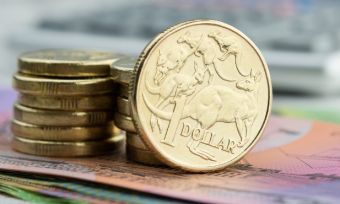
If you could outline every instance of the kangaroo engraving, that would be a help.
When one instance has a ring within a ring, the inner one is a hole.
[[[199,91],[185,106],[181,117],[182,119],[190,117],[198,122],[203,129],[210,129],[216,122],[231,123],[235,123],[240,139],[237,146],[242,147],[247,143],[249,133],[258,113],[257,108],[257,102],[258,88],[261,77],[261,73],[259,72],[255,74],[252,72],[244,79],[236,83],[236,90],[226,86],[216,85],[209,85]],[[172,116],[172,112],[167,112],[160,109],[151,104],[143,93],[144,101],[149,110],[158,117],[165,120],[171,120]],[[189,150],[195,154],[205,159],[214,160],[214,156],[203,150],[203,151],[198,148],[200,141],[189,141],[188,146]]]
[[[162,84],[158,86],[151,85],[149,80],[146,80],[146,88],[151,94],[155,95],[159,95],[159,98],[156,107],[162,110],[170,103],[173,103],[173,101],[168,99],[183,95],[189,96],[193,94],[196,90],[196,86],[202,83],[204,79],[204,75],[207,69],[199,68],[196,62],[194,60],[194,72],[193,76],[186,75],[177,73],[172,74],[165,78]],[[157,117],[152,113],[150,121],[153,132],[156,125],[161,133],[163,128],[161,128]]]
[[[189,57],[195,53],[196,51],[197,46],[192,46],[194,47],[190,47],[190,50],[184,49],[180,47],[178,51],[177,49],[176,52],[172,51],[166,54],[162,53],[160,49],[159,51],[159,55],[157,61],[156,68],[156,72],[154,76],[154,83],[158,85],[159,84],[164,80],[169,73],[169,72],[174,71],[178,73],[179,73],[181,69],[184,65]],[[182,43],[183,40],[181,36],[177,41],[177,43]]]
[[[228,79],[221,74],[217,68],[216,70],[216,60],[218,60],[218,56],[220,51],[214,46],[215,42],[215,41],[210,38],[208,34],[208,36],[202,36],[200,37],[196,36],[192,36],[190,32],[186,32],[185,34],[181,36],[181,41],[178,42],[187,44],[190,48],[195,48],[195,55],[198,57],[202,57],[203,62],[206,67],[207,67],[209,75],[209,83],[213,80],[214,74],[215,71],[219,77],[226,81],[232,82],[236,81],[232,79]]]
[[[240,75],[245,77],[246,75],[241,72],[238,66],[242,56],[242,47],[238,40],[233,36],[222,36],[220,32],[212,32],[207,36],[215,40],[218,45],[221,52],[222,52],[222,56],[218,57],[219,60],[224,61],[231,55],[235,57],[235,65],[237,70]]]

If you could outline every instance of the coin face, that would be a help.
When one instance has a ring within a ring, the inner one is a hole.
[[[110,74],[110,65],[115,61],[122,57],[122,55],[112,53],[108,52],[88,51],[72,50],[42,50],[38,51],[25,53],[19,57],[18,63],[19,71],[23,73],[42,76],[69,77],[84,77],[107,76]]]
[[[193,172],[199,172],[216,171],[236,162],[244,156],[256,142],[262,133],[270,113],[272,96],[271,83],[270,77],[266,63],[260,52],[253,42],[242,33],[233,27],[221,22],[209,20],[198,20],[183,23],[175,26],[158,35],[143,51],[136,64],[135,74],[131,80],[130,89],[131,109],[133,118],[137,131],[141,136],[146,145],[156,154],[159,159],[170,166]]]

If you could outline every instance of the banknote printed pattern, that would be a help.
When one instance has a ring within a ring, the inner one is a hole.
[[[192,33],[188,31],[183,32],[176,40],[176,49],[159,49],[157,60],[154,66],[156,71],[146,73],[145,90],[143,94],[143,99],[151,114],[149,121],[152,132],[161,135],[160,143],[174,147],[181,144],[176,143],[176,137],[188,137],[188,141],[185,145],[190,152],[204,160],[216,161],[215,155],[202,145],[213,147],[228,154],[234,154],[235,149],[242,148],[248,143],[253,124],[258,114],[258,90],[263,74],[257,69],[247,67],[245,72],[239,64],[239,60],[247,60],[242,58],[242,46],[234,36],[225,35],[218,31],[212,30],[207,33]],[[210,128],[218,123],[234,125],[237,131],[238,137],[231,138],[227,135],[213,142],[216,133]],[[224,75],[219,71],[224,69],[234,69],[238,76],[233,78]],[[149,94],[158,96],[156,104],[148,98]],[[226,66],[222,63],[227,60],[233,62]],[[189,118],[192,122],[182,122]],[[223,83],[214,83],[217,79]]]

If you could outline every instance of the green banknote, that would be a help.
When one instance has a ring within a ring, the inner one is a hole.
[[[118,202],[131,203],[180,203],[180,201],[176,201],[150,195],[122,189],[109,186],[75,180],[56,177],[50,177],[41,175],[9,172],[0,172],[0,181],[4,186],[2,192],[20,199],[37,203],[114,203]]]
[[[73,204],[77,204],[86,203],[84,202],[80,202],[69,199],[54,197],[47,196],[42,194],[27,190],[14,186],[8,185],[8,183],[1,181],[0,184],[0,193],[11,196],[12,197],[33,203],[39,203],[46,204],[44,203]]]

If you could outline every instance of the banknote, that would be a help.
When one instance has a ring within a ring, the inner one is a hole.
[[[285,116],[303,118],[311,119],[321,121],[336,123],[340,124],[340,109],[338,108],[335,109],[326,105],[320,108],[321,107],[305,107],[301,105],[299,106],[295,105],[291,105],[289,106],[278,106],[273,108],[274,113],[281,116]]]
[[[1,181],[0,184],[0,193],[2,193],[11,196],[13,200],[10,202],[13,203],[21,203],[21,201],[26,201],[32,203],[65,203],[72,204],[85,204],[85,202],[81,202],[73,201],[69,199],[51,197],[40,195],[32,191],[24,189],[22,189],[16,186],[10,185],[9,183]],[[10,203],[5,200],[0,200],[5,203]],[[21,199],[19,200],[15,200],[14,198]]]
[[[29,202],[27,201],[20,200],[16,198],[10,197],[9,196],[0,194],[0,199],[2,203],[11,204],[29,204]],[[0,193],[2,192],[0,189]]]
[[[71,203],[75,204],[94,203],[101,203],[101,201],[87,196],[73,193],[73,192],[48,186],[42,185],[32,182],[28,180],[23,180],[19,178],[10,177],[2,175],[0,175],[0,192],[5,193],[17,198],[35,203]]]
[[[7,112],[12,109],[13,104],[16,99],[18,94],[12,89],[1,87],[0,88],[0,113],[4,113]]]
[[[108,204],[120,202],[125,203],[137,203],[146,204],[155,203],[159,204],[176,203],[181,203],[181,201],[175,201],[164,198],[157,197],[149,194],[144,194],[110,186],[77,180],[73,180],[57,177],[58,178],[53,178],[41,175],[37,175],[25,173],[12,172],[0,171],[0,185],[7,186],[6,190],[10,186],[11,189],[16,189],[11,191],[11,196],[32,202],[51,203],[51,202],[60,203],[89,203]],[[0,192],[9,193],[0,187]]]
[[[184,200],[211,203],[338,203],[340,198],[338,191],[340,187],[340,126],[332,124],[297,119],[277,117],[271,117],[266,130],[261,140],[249,154],[233,167],[215,173],[199,174],[191,174],[164,167],[155,167],[140,165],[126,160],[124,152],[98,157],[75,159],[38,157],[21,154],[13,151],[10,147],[11,134],[8,127],[11,112],[2,112],[0,120],[0,169],[11,171],[27,172],[46,175],[70,177],[152,194]]]

